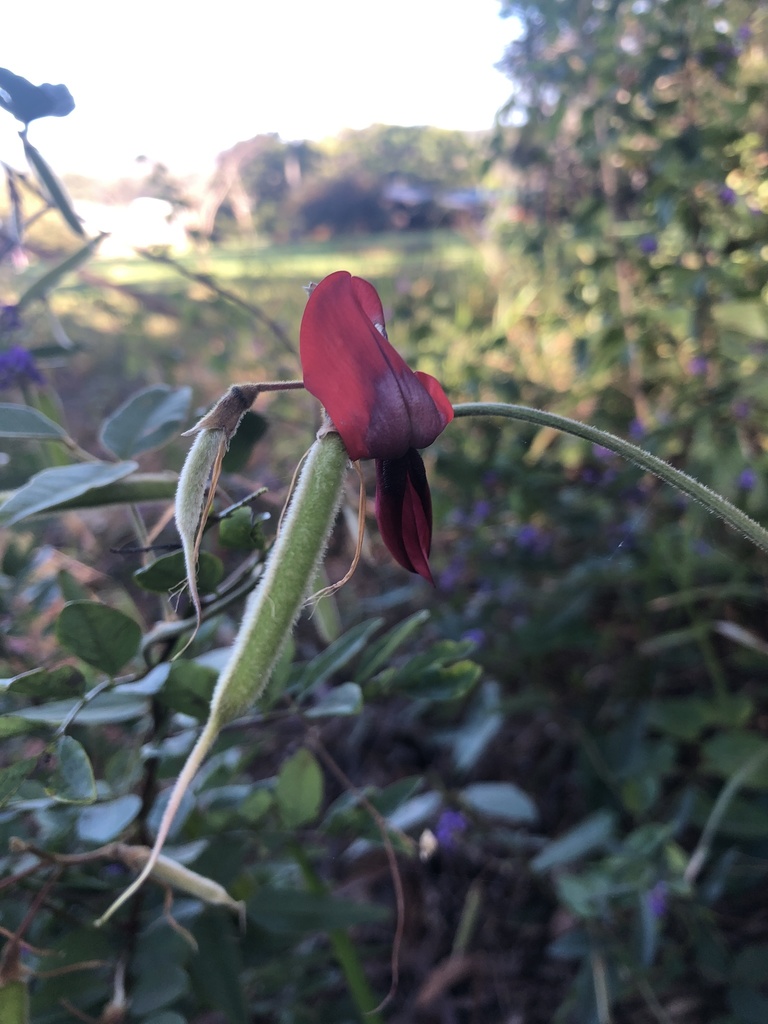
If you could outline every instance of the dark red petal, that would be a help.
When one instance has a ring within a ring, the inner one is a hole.
[[[400,458],[412,447],[425,447],[433,442],[453,415],[449,401],[434,378],[413,373],[386,338],[381,304],[375,289],[367,282],[341,271],[328,276],[313,291],[306,306],[300,332],[301,356],[305,387],[322,402],[346,446],[351,458]]]
[[[415,375],[433,400],[442,423],[442,430],[454,419],[454,410],[452,405],[445,393],[441,385],[435,378],[428,374],[420,371],[415,371]],[[425,447],[428,445],[422,445],[416,444],[415,447]]]
[[[352,289],[363,311],[367,317],[386,338],[384,313],[380,298],[374,286],[363,278],[351,277]]]
[[[432,520],[431,497],[422,458],[414,448],[400,459],[377,459],[376,517],[383,541],[397,562],[409,571],[417,573],[434,585],[428,561],[431,544]]]
[[[307,302],[300,329],[300,352],[305,386],[324,406],[341,436],[352,459],[372,457],[366,440],[370,425],[370,412],[376,401],[376,382],[379,377],[390,374],[389,366],[380,354],[372,334],[378,333],[361,309],[353,291],[350,273],[341,271],[327,277],[314,289]]]

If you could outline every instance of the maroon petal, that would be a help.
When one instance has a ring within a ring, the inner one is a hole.
[[[428,561],[431,546],[432,518],[431,496],[422,459],[416,449],[410,449],[403,457],[395,459],[376,459],[377,482],[376,499],[376,515],[379,528],[384,543],[397,562],[409,571],[416,573],[434,585]]]
[[[305,386],[324,406],[346,446],[351,458],[400,458],[411,448],[425,447],[432,443],[454,416],[452,408],[437,380],[425,374],[414,374],[387,339],[380,299],[372,285],[341,270],[326,277],[313,291],[307,303],[300,330],[301,359]]]

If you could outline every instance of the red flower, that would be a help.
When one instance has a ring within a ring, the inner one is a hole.
[[[428,374],[412,371],[387,340],[382,305],[373,285],[342,270],[325,278],[311,293],[302,320],[300,335],[301,359],[306,389],[321,401],[353,460],[375,458],[377,475],[376,513],[382,539],[399,564],[433,582],[428,563],[431,540],[431,500],[423,464],[416,449],[430,445],[453,418],[453,408],[439,383]]]

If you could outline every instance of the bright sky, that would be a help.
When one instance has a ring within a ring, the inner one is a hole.
[[[209,0],[38,0],[3,4],[0,65],[35,82],[65,83],[75,99],[76,109],[66,119],[47,118],[32,123],[28,136],[58,173],[129,174],[136,170],[135,158],[140,154],[165,162],[174,173],[212,169],[216,153],[258,133],[277,132],[284,140],[329,137],[344,128],[363,128],[372,123],[421,124],[469,130],[488,129],[510,92],[510,82],[495,68],[512,36],[515,22],[499,18],[500,0]],[[0,159],[22,167],[15,119],[0,110]]]

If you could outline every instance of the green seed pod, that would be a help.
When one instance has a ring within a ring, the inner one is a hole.
[[[191,597],[199,620],[201,610],[196,578],[198,552],[204,524],[203,514],[209,481],[212,480],[212,490],[217,480],[219,467],[227,446],[227,437],[224,429],[202,430],[196,437],[189,451],[180,475],[176,496],[175,519],[183,548],[187,580]]]
[[[311,587],[327,544],[341,499],[348,454],[338,434],[329,432],[315,442],[307,455],[296,488],[265,566],[262,578],[247,602],[243,620],[230,656],[213,693],[209,717],[175,784],[161,821],[154,846],[139,876],[95,924],[101,925],[140,887],[153,871],[183,797],[223,726],[250,708],[262,695]]]

